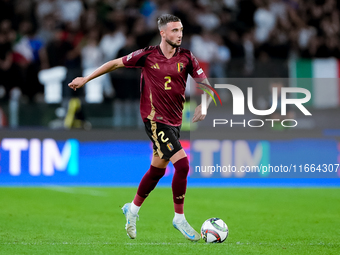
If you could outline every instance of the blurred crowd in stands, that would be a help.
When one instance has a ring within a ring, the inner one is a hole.
[[[68,69],[65,85],[77,76],[82,76],[82,70],[88,68],[96,68],[106,61],[123,56],[137,49],[159,44],[160,40],[156,21],[158,16],[164,13],[170,13],[179,17],[184,27],[184,35],[182,47],[190,49],[199,60],[210,77],[256,77],[287,76],[287,60],[292,57],[315,58],[340,57],[340,1],[334,0],[155,0],[139,1],[135,0],[0,0],[0,100],[9,99],[14,87],[19,88],[26,101],[43,102],[43,87],[38,80],[38,71],[57,66],[64,66]],[[139,70],[131,70],[114,71],[104,85],[105,98],[139,99]],[[71,96],[72,90],[65,89],[64,96]],[[276,61],[282,65],[275,65]]]

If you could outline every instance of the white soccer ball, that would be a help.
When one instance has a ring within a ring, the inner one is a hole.
[[[210,218],[204,222],[201,228],[201,236],[204,241],[208,243],[221,243],[225,241],[228,236],[228,227],[226,223],[222,220],[218,218]]]

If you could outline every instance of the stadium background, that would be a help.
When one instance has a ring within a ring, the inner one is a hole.
[[[148,1],[126,0],[115,1],[93,0],[43,0],[17,1],[0,0],[0,11],[0,185],[64,184],[81,185],[137,185],[144,172],[148,167],[151,154],[151,144],[144,133],[138,110],[139,94],[139,70],[120,69],[94,81],[83,89],[75,92],[67,88],[67,84],[75,77],[87,74],[104,62],[127,54],[134,50],[159,43],[156,19],[161,13],[171,13],[180,17],[184,26],[183,47],[191,50],[197,57],[208,76],[215,79],[224,78],[268,78],[277,82],[279,78],[312,78],[301,85],[312,92],[312,100],[306,105],[313,113],[313,119],[302,118],[297,111],[293,112],[300,124],[298,129],[287,130],[277,127],[252,130],[246,129],[229,129],[223,137],[234,142],[245,140],[250,148],[254,147],[252,143],[267,141],[277,144],[276,151],[284,152],[286,143],[296,146],[297,153],[291,154],[293,162],[298,157],[307,163],[311,155],[319,155],[319,163],[339,163],[339,141],[340,131],[339,110],[340,41],[339,2],[334,0],[305,1],[301,0],[278,0],[170,1]],[[336,173],[332,179],[275,179],[267,178],[260,180],[243,178],[191,179],[189,185],[340,185]],[[189,107],[185,107],[182,137],[186,149],[190,154]],[[257,86],[254,100],[259,106],[268,99],[268,85]],[[168,176],[160,183],[166,186],[170,185],[173,168],[169,167]],[[224,104],[232,105],[231,96],[224,92],[221,97]],[[131,168],[122,165],[128,160],[136,162]],[[317,154],[322,147],[324,154]],[[286,159],[285,153],[281,153],[282,159]]]
[[[225,243],[214,245],[187,242],[172,226],[173,208],[171,193],[172,166],[146,201],[139,213],[138,238],[134,240],[127,239],[124,227],[125,221],[120,208],[133,198],[138,183],[150,164],[151,146],[139,116],[139,70],[119,69],[86,85],[85,89],[74,92],[66,86],[76,76],[85,75],[106,61],[127,54],[136,49],[160,43],[155,19],[162,13],[171,13],[180,17],[184,26],[183,47],[193,51],[209,78],[238,85],[245,93],[249,84],[254,85],[254,108],[269,109],[271,87],[298,85],[311,91],[312,99],[305,105],[314,116],[304,116],[297,108],[291,108],[288,113],[300,124],[295,128],[270,127],[256,128],[235,128],[221,127],[211,132],[212,119],[232,117],[232,102],[230,94],[218,90],[224,107],[211,105],[206,121],[190,126],[190,106],[186,104],[181,136],[183,146],[193,163],[200,159],[200,155],[190,143],[192,136],[208,138],[202,144],[217,143],[218,148],[212,158],[218,162],[229,159],[236,164],[340,164],[340,91],[339,87],[340,31],[340,2],[335,0],[148,0],[0,0],[0,254],[265,254],[340,254],[339,233],[339,171],[326,174],[316,172],[309,178],[286,174],[274,178],[270,175],[255,176],[239,175],[190,176],[186,195],[185,212],[189,223],[198,230],[203,222],[210,217],[221,217],[229,226],[229,237]],[[195,89],[188,91],[187,98],[191,106],[195,106],[194,97],[200,96]],[[221,157],[222,146],[231,148],[225,158]],[[244,118],[255,118],[246,112]]]

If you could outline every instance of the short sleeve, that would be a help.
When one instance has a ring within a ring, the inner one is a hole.
[[[128,55],[124,56],[122,60],[125,67],[130,68],[140,68],[144,67],[145,60],[147,56],[151,53],[149,49],[149,47],[146,48],[137,50],[133,52]]]
[[[203,70],[200,66],[198,61],[195,56],[191,53],[190,52],[190,57],[192,65],[192,72],[190,72],[190,75],[194,78],[198,78],[203,79],[207,78]]]

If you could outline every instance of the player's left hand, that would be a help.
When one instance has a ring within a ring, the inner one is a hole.
[[[194,115],[192,120],[193,124],[195,122],[201,121],[205,119],[206,115],[203,115],[201,111],[201,106],[202,108],[201,104],[196,107]]]

